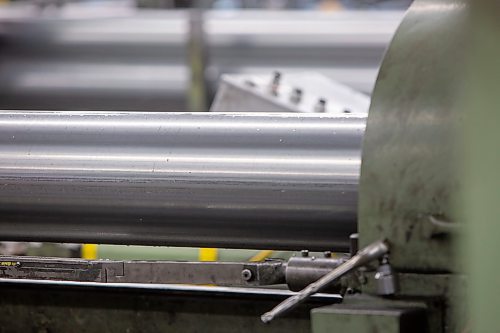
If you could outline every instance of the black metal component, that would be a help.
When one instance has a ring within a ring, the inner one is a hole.
[[[54,333],[65,332],[128,332],[132,333],[169,332],[294,332],[301,333],[310,332],[309,312],[313,307],[340,302],[342,297],[335,295],[318,295],[298,309],[290,314],[287,321],[276,325],[266,325],[260,322],[259,314],[276,303],[291,295],[290,291],[269,289],[186,286],[132,285],[118,285],[44,281],[35,283],[28,281],[0,281],[0,332],[49,332]]]

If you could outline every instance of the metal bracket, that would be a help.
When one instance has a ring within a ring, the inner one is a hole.
[[[259,286],[285,283],[285,263],[280,260],[270,260],[263,262],[248,263],[228,262],[188,262],[166,261],[126,261],[90,260],[59,258],[0,256],[0,278],[7,279],[22,279],[112,283],[139,283],[162,284],[213,284],[221,286]],[[245,280],[242,271],[249,271],[252,277]]]

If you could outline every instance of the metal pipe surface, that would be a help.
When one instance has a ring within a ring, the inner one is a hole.
[[[331,250],[344,250],[348,248],[350,234],[356,231],[357,199],[361,145],[366,119],[363,114],[327,115],[239,113],[235,114],[203,113],[114,113],[14,111],[3,111],[0,115],[0,240],[110,243],[129,244],[247,248]]]

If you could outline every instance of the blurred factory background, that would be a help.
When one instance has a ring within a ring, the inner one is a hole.
[[[0,7],[0,109],[90,110],[183,111],[202,111],[209,108],[221,76],[228,73],[247,73],[270,74],[276,70],[290,72],[317,72],[367,94],[371,93],[383,54],[408,5],[406,1],[348,1],[332,8],[326,5],[332,1],[198,1],[193,3],[206,6],[202,14],[196,10],[171,10],[166,8],[188,7],[193,4],[188,1],[169,1],[147,4],[119,1],[101,1],[64,3],[38,2],[32,3],[16,2]],[[236,10],[224,11],[213,8],[231,8]],[[377,10],[388,7],[392,10]],[[349,10],[355,7],[363,10]]]

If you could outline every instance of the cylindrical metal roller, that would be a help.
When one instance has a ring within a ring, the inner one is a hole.
[[[289,289],[293,291],[300,291],[302,290],[312,283],[318,280],[345,262],[346,258],[340,258],[336,259],[328,258],[302,257],[291,257],[288,261],[286,266],[285,273],[286,282]],[[339,293],[341,289],[340,283],[334,283],[326,289],[328,292],[335,293]]]
[[[233,114],[35,112],[0,112],[0,240],[78,242],[277,249],[344,250],[348,248],[350,234],[356,231],[357,199],[361,145],[366,119],[364,115]]]

